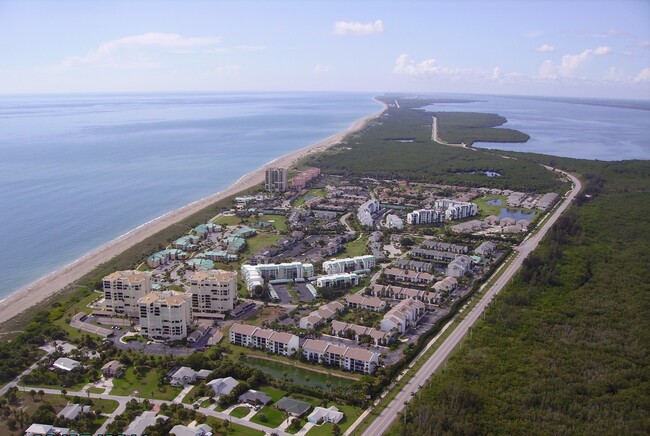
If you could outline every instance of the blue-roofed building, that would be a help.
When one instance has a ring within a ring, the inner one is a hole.
[[[207,236],[207,234],[216,232],[220,230],[222,226],[212,223],[207,223],[205,224],[201,224],[194,228],[194,232],[198,235],[197,236],[203,237]]]
[[[236,236],[230,236],[223,240],[227,243],[227,247],[226,251],[231,254],[235,254],[243,250],[246,244],[246,240],[240,237]]]
[[[147,261],[148,267],[155,268],[161,265],[166,264],[174,260],[183,260],[187,258],[187,253],[179,249],[166,249],[155,253],[148,257]]]

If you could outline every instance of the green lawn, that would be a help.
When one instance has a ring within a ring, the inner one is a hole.
[[[263,215],[258,218],[259,221],[267,221],[271,223],[276,230],[281,232],[287,230],[286,217],[281,215]]]
[[[104,392],[104,389],[101,388],[91,387],[89,389],[88,387],[88,392],[96,394],[100,394]]]
[[[367,247],[368,237],[364,235],[356,240],[349,243],[345,244],[345,250],[335,256],[337,258],[353,257],[368,254],[368,249]]]
[[[273,428],[277,428],[286,418],[286,413],[274,407],[267,406],[262,408],[259,412],[252,417],[250,421]],[[259,416],[266,416],[266,420],[264,422]]]
[[[241,219],[239,217],[235,216],[222,216],[212,222],[216,223],[214,224],[227,225],[238,225],[241,223]]]
[[[322,400],[318,398],[302,394],[294,393],[293,393],[289,396],[292,398],[309,403],[316,407],[317,406],[319,406],[322,402]]]
[[[264,386],[259,389],[259,390],[272,398],[273,402],[277,402],[278,401],[286,395],[286,392],[280,389],[276,388],[272,386]]]
[[[212,416],[207,416],[206,423],[214,430],[216,430],[215,434],[223,435],[227,434],[229,436],[262,436],[265,434],[263,432],[247,427],[234,423],[228,423],[228,430],[226,434],[223,429],[224,421],[219,419]]]
[[[363,411],[359,408],[341,404],[335,404],[329,403],[328,407],[332,405],[336,407],[342,412],[344,413],[344,417],[338,424],[342,434],[356,421]],[[306,434],[310,436],[328,436],[332,435],[333,423],[326,423],[320,426],[315,426]]]
[[[138,392],[137,396],[141,398],[152,398],[163,400],[173,400],[183,388],[175,387],[167,384],[160,390],[157,385],[158,373],[158,369],[150,369],[141,377],[136,376],[133,367],[129,367],[122,377],[113,381],[115,387],[109,392],[113,395],[123,395],[121,396],[135,395],[134,392]]]
[[[305,197],[309,196],[318,197],[325,197],[325,191],[322,189],[309,189],[305,195],[300,197],[295,200],[292,206],[294,207],[298,207],[303,205],[306,201]]]
[[[500,212],[500,209],[507,206],[507,197],[502,195],[489,195],[489,196],[477,198],[471,201],[478,205],[479,211],[479,217],[482,219],[488,216],[493,215],[499,216]],[[501,200],[501,205],[490,205],[486,203],[491,200]]]
[[[92,312],[91,308],[86,306],[103,295],[103,293],[93,292],[91,294],[85,297],[66,310],[65,314],[53,322],[53,324],[61,328],[67,332],[69,341],[70,340],[81,338],[83,335],[88,334],[92,337],[101,337],[90,333],[88,333],[69,326],[68,319],[80,312],[83,312],[88,314]]]
[[[245,417],[249,414],[251,409],[247,407],[243,406],[233,409],[230,413],[230,415],[234,417],[241,418]]]
[[[248,253],[252,255],[262,248],[271,246],[280,239],[280,235],[268,234],[258,234],[253,237],[246,240],[247,244],[247,249]]]

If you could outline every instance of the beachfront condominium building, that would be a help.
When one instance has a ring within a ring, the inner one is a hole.
[[[284,192],[287,188],[287,169],[283,168],[267,168],[265,174],[265,190],[273,192]]]
[[[141,332],[142,336],[150,338],[168,340],[172,341],[185,339],[188,335],[192,319],[190,297],[188,294],[179,293],[171,291],[158,291],[149,293],[138,301]]]
[[[478,214],[478,206],[473,203],[459,201],[451,199],[441,199],[434,201],[434,209],[419,209],[407,214],[407,222],[412,225],[424,224],[441,223],[447,220],[454,220],[467,218]]]
[[[150,292],[152,288],[151,283],[151,273],[138,271],[127,270],[125,271],[117,271],[103,278],[103,286],[105,306],[106,310],[121,314],[125,314],[129,316],[137,316],[138,312],[138,300]]]
[[[237,272],[218,270],[204,270],[195,272],[190,279],[190,286],[192,297],[192,311],[202,313],[224,313],[233,309],[237,295]]]
[[[376,258],[372,255],[364,255],[351,258],[337,259],[333,259],[323,262],[323,269],[326,274],[339,274],[343,273],[370,270],[376,266]]]

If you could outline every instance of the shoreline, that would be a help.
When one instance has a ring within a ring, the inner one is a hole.
[[[313,144],[271,160],[259,168],[242,176],[227,188],[166,213],[152,220],[146,222],[62,267],[21,288],[0,301],[0,323],[4,323],[23,312],[53,296],[100,265],[147,238],[201,210],[216,202],[250,188],[264,181],[266,168],[277,166],[288,168],[303,158],[322,151],[340,142],[344,137],[365,127],[367,123],[384,113],[387,106],[376,99],[372,99],[383,105],[380,111],[354,121],[349,127]]]

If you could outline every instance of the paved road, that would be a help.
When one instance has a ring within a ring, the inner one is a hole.
[[[406,403],[413,397],[432,375],[446,360],[493,299],[510,280],[521,266],[525,258],[533,251],[550,228],[574,199],[582,187],[580,181],[572,175],[562,172],[573,181],[573,188],[553,214],[536,234],[529,237],[517,247],[515,259],[508,266],[487,292],[420,369],[403,389],[397,395],[389,405],[372,423],[362,435],[367,436],[374,436],[382,434],[388,430],[397,417],[398,413],[404,409]]]

